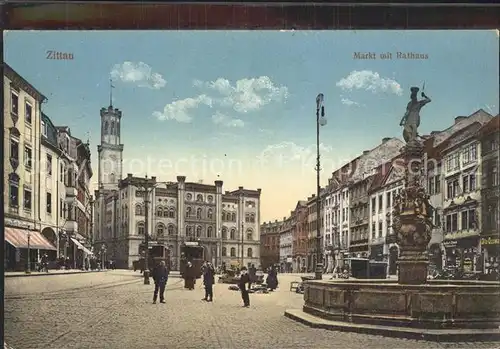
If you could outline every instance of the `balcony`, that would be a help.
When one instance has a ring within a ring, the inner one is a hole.
[[[64,230],[67,232],[72,232],[76,233],[78,230],[78,224],[76,221],[68,220],[64,223]]]

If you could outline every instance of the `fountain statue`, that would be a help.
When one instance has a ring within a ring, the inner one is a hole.
[[[418,87],[411,87],[411,101],[408,103],[406,113],[400,124],[404,127],[403,134],[406,143],[402,150],[402,164],[393,163],[393,166],[404,166],[404,187],[394,199],[392,214],[393,241],[399,246],[398,271],[398,280],[378,279],[371,279],[369,270],[366,279],[311,280],[304,283],[304,304],[302,309],[292,309],[285,311],[285,316],[311,326],[343,331],[360,332],[390,336],[441,341],[469,341],[486,339],[500,339],[500,283],[495,282],[464,280],[427,280],[429,263],[427,251],[433,227],[432,222],[434,208],[430,205],[429,196],[421,184],[427,175],[423,173],[422,162],[424,151],[423,143],[417,134],[420,123],[419,110],[431,100],[422,92],[423,100],[417,100]]]

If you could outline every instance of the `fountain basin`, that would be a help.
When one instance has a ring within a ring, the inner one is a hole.
[[[391,280],[357,280],[325,281],[315,280],[305,282],[304,305],[302,310],[288,310],[285,315],[313,326],[315,322],[321,324],[319,327],[362,332],[372,332],[376,334],[441,340],[445,337],[464,337],[468,340],[490,338],[500,339],[500,282],[435,280],[423,285],[403,285]]]

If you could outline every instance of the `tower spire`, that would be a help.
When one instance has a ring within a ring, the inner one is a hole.
[[[112,92],[114,87],[111,77],[109,81],[110,83],[110,102],[109,106],[112,107]]]

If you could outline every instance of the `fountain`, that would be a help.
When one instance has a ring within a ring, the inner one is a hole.
[[[419,110],[431,100],[422,92],[423,100],[417,101],[416,94],[419,88],[411,87],[411,100],[401,124],[404,128],[403,134],[406,144],[401,151],[405,166],[405,184],[403,189],[393,202],[393,230],[400,250],[398,280],[338,280],[334,281],[314,280],[305,282],[304,303],[302,310],[287,310],[284,315],[313,327],[408,338],[442,341],[500,340],[500,283],[465,280],[427,280],[428,257],[427,248],[431,235],[433,209],[429,202],[429,197],[421,184],[423,175],[421,169],[423,150],[422,142],[418,138],[417,129],[420,122]]]

